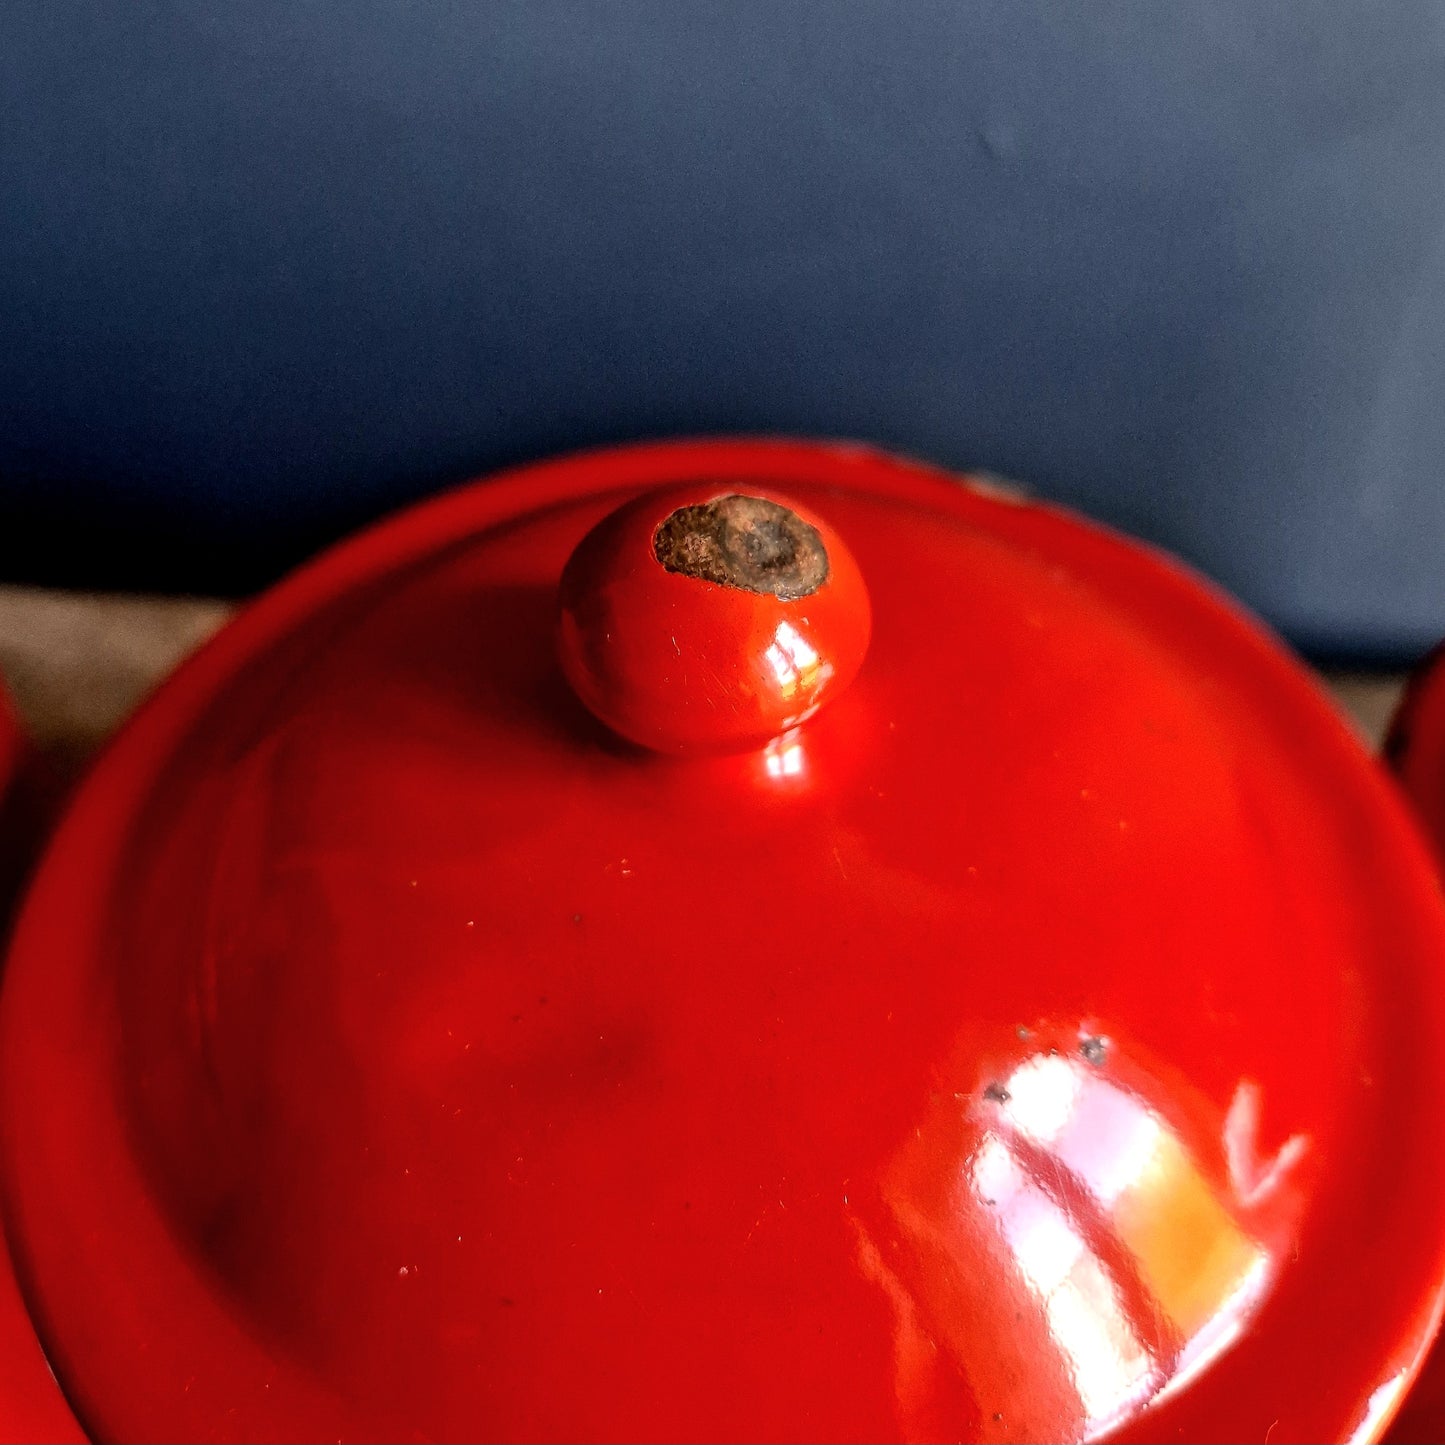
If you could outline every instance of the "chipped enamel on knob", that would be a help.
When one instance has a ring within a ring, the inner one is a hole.
[[[647,748],[677,754],[733,752],[757,748],[810,718],[855,678],[867,650],[872,625],[868,597],[857,564],[839,537],[824,521],[782,497],[715,484],[676,487],[649,493],[612,513],[582,539],[562,572],[559,658],[567,679],[590,711],[618,734]]]

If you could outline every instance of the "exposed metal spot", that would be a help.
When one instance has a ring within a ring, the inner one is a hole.
[[[830,571],[827,552],[819,532],[789,508],[762,498],[732,494],[711,502],[677,509],[666,518],[654,534],[655,557],[667,571],[740,590],[792,600],[813,594],[826,582]]]

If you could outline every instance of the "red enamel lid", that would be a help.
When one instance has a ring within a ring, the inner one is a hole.
[[[9,1236],[39,1338],[78,1417],[96,1438],[277,1439],[1365,1439],[1382,1430],[1433,1332],[1445,1265],[1445,912],[1427,854],[1388,785],[1301,668],[1219,597],[1164,559],[1077,520],[856,448],[722,442],[627,449],[519,471],[416,509],[332,552],[250,608],[143,709],[84,786],[33,887],[0,997],[0,1159]]]

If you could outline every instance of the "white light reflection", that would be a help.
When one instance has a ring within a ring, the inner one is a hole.
[[[1262,1157],[1259,1148],[1261,1094],[1258,1084],[1243,1079],[1237,1086],[1225,1122],[1223,1140],[1232,1184],[1242,1203],[1252,1206],[1268,1199],[1290,1175],[1306,1152],[1307,1142],[1302,1135],[1292,1135],[1272,1157]]]
[[[804,769],[804,755],[801,743],[794,738],[786,737],[773,740],[766,746],[764,756],[765,769],[770,777],[777,779],[800,776]]]
[[[1148,1396],[1154,1383],[1154,1361],[1122,1307],[1116,1287],[1061,1206],[1026,1174],[1004,1139],[989,1134],[971,1163],[972,1182],[980,1197],[993,1208],[1012,1259],[1043,1308],[1049,1333],[1065,1358],[1073,1387],[1091,1431],[1111,1421]],[[1011,1092],[1016,1075],[1008,1081]]]
[[[1295,1227],[1297,1204],[1286,1180],[1308,1143],[1302,1138],[1271,1159],[1256,1150],[1263,1091],[1247,1081],[1226,1118],[1215,1114],[1213,1142],[1182,1133],[1144,1080],[1144,1092],[1120,1082],[1120,1072],[1066,1053],[1039,1050],[965,1095],[939,1091],[880,1177],[877,1201],[859,1210],[860,1266],[886,1293],[895,1318],[896,1392],[899,1410],[915,1438],[953,1437],[952,1392],[961,1380],[983,1410],[981,1439],[1087,1439],[1109,1432],[1204,1372],[1247,1332]],[[1198,1114],[1207,1101],[1164,1096]]]
[[[1115,1286],[1094,1256],[1083,1252],[1076,1267],[1047,1300],[1046,1308],[1051,1332],[1069,1358],[1073,1380],[1091,1430],[1113,1422],[1152,1393],[1153,1362],[1122,1309]]]
[[[1392,1417],[1408,1384],[1408,1370],[1402,1370],[1377,1388],[1370,1396],[1363,1417],[1350,1437],[1350,1445],[1378,1439],[1382,1429]]]
[[[1306,1150],[1306,1140],[1293,1136],[1272,1159],[1257,1152],[1261,1094],[1256,1083],[1241,1081],[1225,1121],[1221,1139],[1235,1208],[1226,1207],[1178,1137],[1135,1095],[1064,1055],[1048,1054],[1027,1059],[1000,1083],[996,1128],[986,1132],[966,1171],[976,1198],[990,1211],[1020,1275],[1043,1307],[1049,1333],[1066,1359],[1089,1432],[1105,1429],[1148,1400],[1172,1394],[1204,1371],[1239,1338],[1269,1284],[1273,1269],[1266,1249],[1246,1231],[1235,1214],[1275,1192]],[[1142,1298],[1126,1300],[1114,1272],[1087,1242],[1099,1230],[1130,1260]]]
[[[1084,1254],[1084,1242],[1059,1207],[1035,1186],[1025,1186],[1016,1193],[1000,1215],[1003,1231],[1021,1271],[1035,1293],[1047,1300],[1066,1282]]]
[[[773,640],[765,651],[764,656],[776,679],[782,697],[788,701],[801,690],[810,691],[832,672],[831,664],[823,663],[816,650],[792,623],[785,620],[778,624]]]
[[[1081,1086],[1080,1077],[1067,1058],[1056,1055],[1041,1055],[1021,1065],[1009,1076],[1006,1086],[1008,1096],[1005,1111],[1011,1122],[1030,1139],[1039,1144],[1050,1144],[1075,1114]]]
[[[1109,1086],[1100,1087],[1082,1087],[1068,1128],[1060,1131],[1056,1149],[1059,1159],[1082,1179],[1092,1194],[1103,1204],[1109,1207],[1143,1179],[1160,1154],[1164,1132],[1163,1122],[1125,1091]],[[1108,1140],[1108,1147],[1100,1149],[1100,1140]]]

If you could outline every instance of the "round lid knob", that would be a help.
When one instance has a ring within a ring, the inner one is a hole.
[[[832,527],[790,502],[754,491],[730,491],[715,485],[670,488],[648,494],[606,516],[575,549],[561,577],[560,662],[576,693],[593,713],[616,732],[649,748],[678,753],[738,751],[763,744],[810,718],[854,679],[868,647],[871,617],[866,587],[852,555]]]

